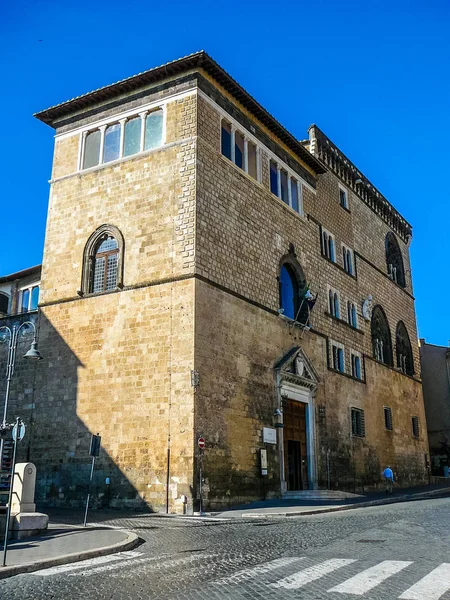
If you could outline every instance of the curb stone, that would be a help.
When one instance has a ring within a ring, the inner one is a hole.
[[[424,499],[448,495],[450,490],[435,490],[428,492],[424,492],[412,495],[399,495],[392,498],[383,498],[365,502],[353,503],[355,504],[323,508],[319,508],[306,511],[298,511],[271,513],[249,513],[241,515],[241,517],[250,518],[271,518],[307,516],[335,512],[340,512],[360,508],[364,508],[398,503]]]
[[[132,532],[124,531],[128,536],[121,542],[95,549],[88,550],[81,552],[68,554],[49,559],[45,559],[29,563],[0,567],[0,579],[11,577],[20,574],[29,573],[53,567],[77,562],[88,559],[130,550],[136,547],[140,542],[139,537]]]

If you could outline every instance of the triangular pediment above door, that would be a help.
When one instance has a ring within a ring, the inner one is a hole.
[[[293,347],[287,354],[276,363],[274,369],[278,371],[283,381],[289,381],[296,384],[313,389],[316,387],[319,382],[319,378],[310,361],[301,347]]]

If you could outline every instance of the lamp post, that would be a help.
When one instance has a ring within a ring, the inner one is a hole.
[[[19,338],[19,334],[22,329],[27,326],[32,326],[34,335],[30,348],[23,357],[28,360],[41,360],[42,357],[37,349],[36,332],[36,325],[31,321],[25,321],[19,326],[14,325],[12,328],[5,326],[0,327],[0,336],[3,331],[5,335],[9,337],[9,342],[7,363],[6,370],[6,385],[5,400],[2,423],[1,424],[4,428],[6,424],[7,411],[10,391],[11,380],[14,373],[16,354]],[[2,436],[0,439],[0,469],[2,468],[4,441]],[[5,341],[4,337],[1,341]]]

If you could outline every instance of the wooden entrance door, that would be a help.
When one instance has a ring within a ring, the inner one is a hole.
[[[308,489],[308,475],[306,425],[306,404],[288,399],[284,412],[284,457],[285,477],[288,491]]]

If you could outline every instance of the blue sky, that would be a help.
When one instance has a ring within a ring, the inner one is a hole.
[[[34,112],[203,48],[215,59],[292,133],[303,140],[311,123],[315,121],[413,225],[412,267],[420,336],[431,343],[447,345],[450,335],[450,278],[444,242],[448,237],[450,205],[445,184],[449,166],[450,112],[449,107],[450,85],[450,5],[447,0],[378,2],[316,0],[308,1],[233,3],[220,1],[169,2],[40,0],[18,0],[0,3],[0,46],[2,130],[0,150],[3,171],[1,276],[41,262],[42,256],[53,146],[53,130],[31,117]]]

